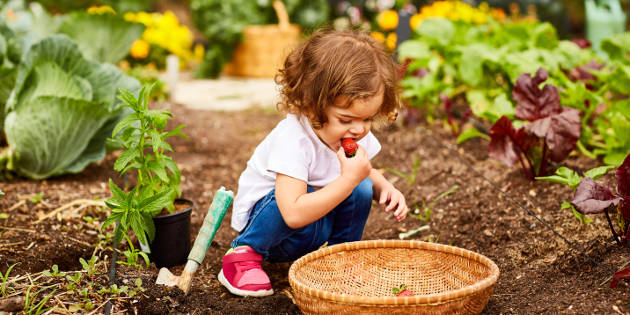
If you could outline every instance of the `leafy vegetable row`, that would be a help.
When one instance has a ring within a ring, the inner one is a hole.
[[[431,121],[436,118],[441,102],[447,110],[450,121],[451,101],[463,99],[473,115],[494,125],[491,131],[490,155],[510,165],[519,161],[529,179],[546,174],[548,161],[561,161],[575,148],[593,158],[601,156],[606,164],[619,166],[630,149],[630,98],[626,88],[630,82],[630,33],[621,34],[604,40],[601,47],[607,56],[598,56],[584,40],[569,41],[557,39],[556,32],[551,24],[536,22],[500,22],[492,20],[482,25],[436,18],[424,20],[418,27],[416,37],[401,44],[399,48],[399,58],[405,68],[402,83],[408,106],[421,109]],[[459,142],[482,134],[479,130],[467,129],[460,134]]]

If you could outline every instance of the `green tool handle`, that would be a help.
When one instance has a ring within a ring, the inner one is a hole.
[[[233,191],[226,191],[222,186],[215,194],[211,205],[204,219],[203,223],[188,257],[188,260],[192,260],[200,264],[201,264],[210,245],[229,207],[233,200],[234,196]]]

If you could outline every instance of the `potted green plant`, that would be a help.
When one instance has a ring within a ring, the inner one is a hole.
[[[181,192],[180,186],[181,174],[177,165],[167,153],[173,152],[172,147],[164,140],[173,136],[188,137],[179,131],[185,126],[181,125],[170,131],[165,131],[167,120],[173,115],[167,110],[152,110],[148,108],[148,101],[154,85],[142,87],[137,98],[128,90],[120,90],[119,98],[125,107],[129,107],[133,112],[117,124],[112,133],[112,141],[124,150],[115,162],[114,168],[120,175],[135,171],[137,184],[127,193],[110,178],[109,185],[112,196],[105,202],[112,212],[102,225],[102,229],[116,222],[121,223],[116,227],[115,238],[118,243],[124,236],[131,246],[131,242],[127,233],[130,229],[141,244],[149,244],[150,258],[158,267],[168,267],[185,263],[190,249],[190,216],[194,202],[184,199],[179,199]]]

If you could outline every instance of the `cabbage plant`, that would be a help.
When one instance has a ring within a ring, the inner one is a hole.
[[[17,70],[21,54],[21,43],[17,38],[14,32],[0,19],[0,135],[2,130],[5,113],[5,108],[6,102],[10,94],[12,88],[15,82]]]
[[[5,153],[8,157],[7,169],[33,179],[42,179],[60,174],[81,172],[89,163],[102,160],[106,153],[106,138],[111,135],[114,125],[126,115],[116,98],[116,94],[119,89],[124,89],[137,93],[141,85],[136,79],[126,75],[113,65],[89,60],[83,56],[77,44],[67,36],[59,34],[50,36],[32,45],[24,55],[18,67],[15,84],[7,102],[7,113],[4,129],[9,147]]]

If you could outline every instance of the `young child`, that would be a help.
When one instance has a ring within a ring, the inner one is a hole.
[[[232,242],[232,248],[225,254],[218,280],[233,294],[244,296],[264,296],[274,294],[269,279],[261,266],[261,261],[291,261],[317,249],[326,242],[330,245],[360,240],[367,220],[373,197],[401,222],[409,211],[404,196],[375,169],[371,167],[370,160],[382,148],[370,130],[373,124],[394,120],[400,104],[395,62],[392,56],[367,34],[356,32],[321,31],[315,34],[288,56],[276,80],[281,88],[282,101],[277,106],[286,116],[257,147],[240,177],[232,214],[232,225],[240,234]],[[356,156],[347,158],[340,144],[344,138],[353,138],[359,145]]]

